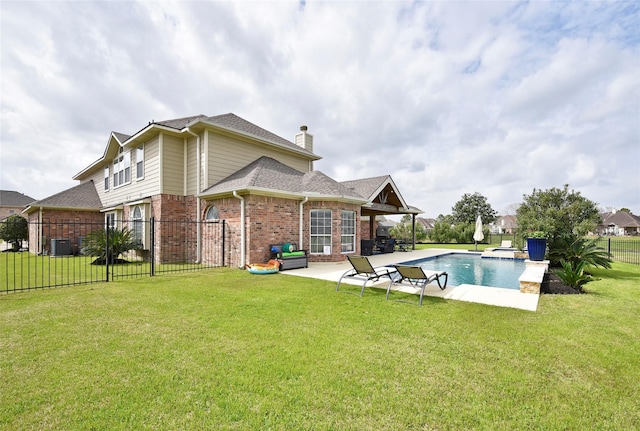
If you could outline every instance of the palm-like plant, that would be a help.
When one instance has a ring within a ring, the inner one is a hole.
[[[562,263],[562,261],[569,262],[576,269],[579,263],[583,262],[587,265],[597,267],[602,267],[607,269],[611,268],[612,261],[609,253],[605,250],[597,245],[596,241],[579,238],[564,247],[552,249],[549,254],[551,260]]]
[[[559,261],[562,268],[554,271],[561,279],[565,284],[573,287],[581,291],[584,284],[592,280],[591,275],[584,273],[587,266],[601,267],[609,269],[612,261],[609,253],[597,245],[595,241],[581,239],[577,239],[564,249],[551,251],[552,258]]]
[[[580,262],[574,267],[570,262],[562,261],[561,263],[562,269],[556,269],[554,272],[562,281],[565,285],[570,286],[582,292],[582,286],[588,282],[591,281],[592,277],[584,272],[585,262]]]
[[[123,253],[140,247],[139,241],[135,237],[134,232],[126,228],[119,229],[115,228],[107,228],[92,232],[83,240],[83,252],[88,255],[97,257],[93,263],[95,264],[116,263],[119,256]],[[108,249],[107,246],[107,239],[108,241]]]

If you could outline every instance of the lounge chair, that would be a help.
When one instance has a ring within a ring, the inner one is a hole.
[[[510,240],[502,240],[500,246],[495,248],[487,248],[486,251],[517,251],[517,249],[512,247],[512,241]]]
[[[448,280],[448,276],[447,272],[441,271],[425,271],[422,267],[418,266],[394,265],[397,272],[397,277],[391,280],[387,288],[386,297],[387,301],[389,299],[389,295],[392,285],[398,285],[406,281],[412,286],[420,289],[419,305],[422,305],[422,302],[425,289],[428,284],[435,281],[441,290],[445,290]],[[444,285],[439,279],[444,276]],[[409,301],[401,301],[405,303]]]
[[[347,255],[348,260],[352,266],[352,268],[343,273],[338,282],[336,287],[336,291],[339,291],[341,283],[344,278],[363,280],[363,282],[359,296],[363,295],[366,285],[370,281],[375,282],[380,280],[381,278],[386,277],[392,280],[396,272],[392,268],[386,267],[373,267],[368,258],[363,256],[351,256]],[[354,292],[344,291],[347,293],[352,293]]]

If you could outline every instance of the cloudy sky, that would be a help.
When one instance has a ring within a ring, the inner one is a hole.
[[[424,210],[426,218],[448,213],[464,193],[480,192],[499,213],[511,213],[525,194],[566,184],[603,207],[626,207],[640,215],[640,3],[636,1],[522,2],[492,1],[428,2],[300,1],[236,2],[0,1],[1,93],[0,187],[40,199],[75,185],[71,177],[102,155],[111,131],[132,134],[151,122],[200,114],[215,115],[231,112],[290,140],[304,123],[314,137],[314,151],[323,158],[314,167],[339,181],[390,174],[408,203]]]

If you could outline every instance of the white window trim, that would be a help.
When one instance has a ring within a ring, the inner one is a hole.
[[[320,238],[320,237],[324,238],[329,237],[329,245],[332,249],[332,241],[333,227],[332,225],[333,211],[329,209],[310,209],[310,237],[309,248],[311,254],[320,255],[324,255],[324,250],[320,251],[312,251],[312,244],[314,243],[313,238],[315,237]],[[326,211],[329,213],[329,229],[330,229],[329,233],[317,234],[312,234],[313,227],[311,226],[311,222],[313,218],[313,212]]]
[[[219,211],[218,211],[216,206],[214,205],[209,205],[206,210],[205,212],[205,216],[204,217],[205,221],[216,221],[220,219],[219,216]],[[215,209],[215,214],[218,217],[212,218],[207,217],[211,214],[208,213]]]
[[[114,159],[112,164],[113,168],[113,188],[116,189],[131,183],[131,150],[126,151],[121,147],[118,154]],[[129,171],[129,177],[127,180],[126,175],[127,168]],[[120,175],[122,176],[122,180],[120,179]]]
[[[342,254],[346,254],[355,253],[356,249],[356,212],[348,210],[341,210],[341,227],[340,246],[340,250]],[[352,220],[354,225],[349,227],[353,229],[353,234],[345,234],[343,229],[345,228],[344,221],[344,217],[345,213],[349,213],[353,215]],[[351,244],[352,250],[350,251],[343,251],[343,243],[342,239],[347,236],[351,238]]]
[[[104,174],[103,185],[105,192],[108,192],[110,189],[111,178],[110,171],[110,167],[108,164],[104,169]]]
[[[141,146],[136,147],[135,156],[136,154],[136,162],[135,166],[136,170],[136,181],[138,181],[144,179],[145,175],[145,168],[144,161],[145,163],[144,154],[144,145],[139,145]],[[138,177],[138,164],[142,162],[142,175]],[[140,154],[142,156],[140,161],[139,158]]]

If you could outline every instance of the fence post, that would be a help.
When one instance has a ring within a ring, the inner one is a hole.
[[[155,276],[155,228],[154,217],[151,217],[149,221],[150,235],[150,276]]]
[[[609,236],[608,240],[608,244],[607,251],[609,255],[610,257],[611,255],[611,239]]]
[[[226,227],[226,220],[222,220],[222,267],[226,266],[225,265],[225,252],[226,248],[225,245],[226,231],[225,233]]]
[[[105,282],[109,282],[110,260],[109,256],[110,246],[109,240],[110,236],[110,227],[107,225],[105,228]]]

